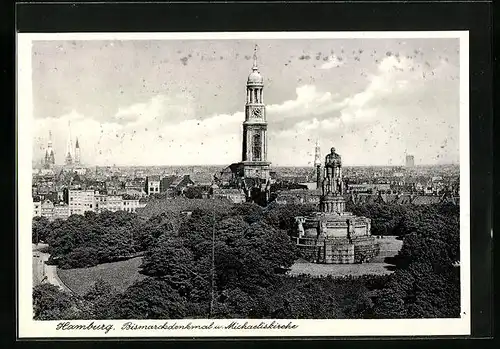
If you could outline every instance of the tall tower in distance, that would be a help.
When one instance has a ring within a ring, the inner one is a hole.
[[[46,151],[45,154],[45,159],[44,163],[45,167],[49,168],[55,164],[55,156],[53,148],[52,138],[52,134],[50,130],[49,131],[49,138]]]
[[[254,50],[254,58],[252,70],[247,80],[246,91],[245,120],[243,123],[243,136],[242,153],[243,175],[248,178],[259,178],[267,181],[270,177],[270,162],[267,162],[267,127],[266,112],[263,97],[263,89],[264,87],[263,78],[260,73],[257,62],[257,44]]]
[[[69,166],[73,165],[72,143],[71,132],[70,123],[68,123],[68,127],[69,133],[67,144],[67,150],[65,160],[65,165]]]
[[[412,155],[407,154],[406,157],[406,167],[414,167],[414,156]]]
[[[314,164],[316,172],[316,179],[317,189],[320,189],[322,184],[321,162],[321,155],[319,142],[317,139],[315,147],[315,155]]]
[[[75,151],[75,157],[74,161],[76,165],[80,165],[81,163],[81,159],[80,148],[78,138],[76,138]]]

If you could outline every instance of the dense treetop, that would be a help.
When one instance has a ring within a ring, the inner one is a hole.
[[[290,277],[285,272],[300,255],[289,236],[295,229],[294,216],[311,213],[315,208],[301,205],[271,205],[265,208],[250,204],[223,206],[191,207],[191,214],[184,214],[185,206],[162,210],[145,220],[126,212],[91,214],[70,217],[67,221],[35,219],[33,223],[33,236],[42,237],[50,246],[50,251],[60,267],[81,267],[118,259],[123,256],[144,253],[141,273],[147,276],[123,292],[118,292],[105,282],[99,280],[87,296],[81,297],[60,292],[49,285],[36,286],[34,291],[35,319],[88,318],[133,318],[137,319],[204,318],[211,316],[217,318],[387,318],[458,317],[460,312],[460,268],[455,266],[459,258],[459,208],[454,206],[441,205],[410,207],[375,204],[349,208],[355,213],[372,218],[375,233],[397,235],[403,239],[403,246],[399,254],[391,260],[396,271],[391,275],[335,278],[315,278],[305,275]]]

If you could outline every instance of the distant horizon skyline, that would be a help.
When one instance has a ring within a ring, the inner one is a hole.
[[[136,164],[117,164],[116,167],[140,167],[171,166],[175,167],[188,166],[221,166],[225,167],[231,164],[217,164],[213,163],[201,164],[191,164],[162,164],[161,165],[155,164],[146,165]],[[401,165],[395,164],[355,164],[346,162],[343,157],[343,162],[344,166],[353,167],[371,167],[398,166],[406,167],[406,156],[415,156],[415,154],[409,153],[405,153],[402,159]],[[415,162],[414,167],[421,166],[433,166],[459,165],[459,161],[454,162],[430,163],[419,163]],[[309,166],[314,167],[314,158],[309,165],[277,165],[273,167],[307,167]],[[83,162],[80,164],[84,167],[110,167],[110,165],[86,164]],[[56,161],[54,165],[64,167],[66,164],[57,161],[57,156],[54,151]],[[41,156],[37,162],[34,158],[33,163],[38,164],[44,161],[44,156]],[[52,137],[52,144],[54,144],[53,137],[54,134],[49,130]],[[328,151],[322,156],[323,159],[328,153]],[[74,158],[74,148],[71,156]],[[75,140],[81,141],[75,136]],[[61,158],[65,159],[66,154]],[[73,144],[73,148],[77,147]],[[271,160],[271,166],[273,166]]]
[[[80,168],[107,168],[111,167],[128,168],[140,168],[163,167],[218,167],[222,169],[230,165],[230,164],[190,164],[167,164],[145,165],[126,165],[122,164],[104,165],[81,163]],[[348,168],[357,167],[401,167],[405,168],[428,167],[460,166],[460,162],[456,162],[432,164],[416,164],[413,166],[407,167],[404,163],[398,164],[349,164],[343,163],[343,167],[350,167]],[[300,168],[308,168],[315,169],[314,165],[278,165],[274,166],[271,162],[271,172],[273,168],[291,168],[295,167]],[[64,167],[71,167],[57,162],[54,166],[55,168]],[[38,161],[33,161],[33,166],[38,166],[42,164],[42,158]],[[79,166],[73,165],[74,168]]]
[[[414,155],[416,164],[459,163],[459,58],[460,46],[458,38],[380,39],[198,40],[79,40],[33,41],[32,47],[34,131],[33,157],[42,158],[48,142],[48,130],[52,131],[53,148],[59,163],[64,162],[71,127],[72,145],[78,136],[81,149],[81,161],[101,165],[112,163],[127,165],[148,166],[160,163],[179,165],[221,163],[226,165],[241,161],[242,123],[244,119],[245,89],[246,79],[251,70],[254,44],[258,45],[258,64],[264,79],[264,98],[268,123],[268,160],[276,166],[308,166],[314,163],[314,145],[318,139],[325,154],[330,147],[336,147],[346,165],[375,166],[397,166],[404,163],[407,152]]]

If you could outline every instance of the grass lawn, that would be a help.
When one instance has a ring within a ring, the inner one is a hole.
[[[357,264],[318,264],[312,263],[302,260],[296,262],[291,268],[288,275],[295,275],[306,274],[314,276],[328,276],[326,275],[339,276],[349,275],[358,276],[372,274],[380,275],[392,273],[391,265],[384,262],[385,258],[395,256],[401,248],[402,244],[402,240],[397,240],[396,237],[388,236],[377,240],[380,245],[380,252],[378,256],[372,259],[371,263]]]
[[[313,276],[326,276],[328,275],[337,276],[354,275],[352,276],[371,275],[379,275],[388,274],[392,272],[387,268],[391,265],[384,263],[376,263],[354,264],[316,264],[307,262],[305,263],[295,263],[291,268],[288,275],[294,275],[307,274]]]
[[[137,257],[128,260],[110,263],[101,264],[94,267],[87,268],[67,269],[57,269],[58,276],[63,282],[69,288],[74,292],[80,295],[85,294],[99,278],[109,283],[119,291],[123,291],[136,281],[146,277],[139,273],[139,268],[143,257]]]

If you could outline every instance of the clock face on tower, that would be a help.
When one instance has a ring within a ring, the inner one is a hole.
[[[262,109],[258,108],[254,109],[252,109],[251,116],[254,118],[261,118],[262,116]]]

